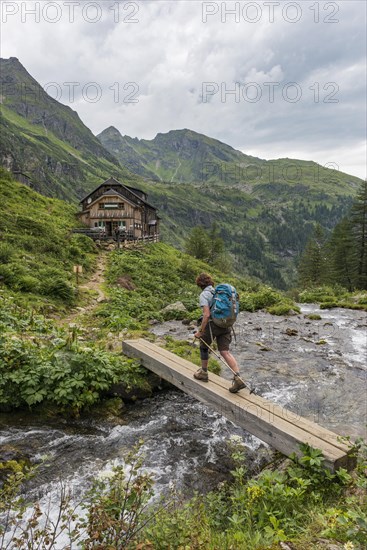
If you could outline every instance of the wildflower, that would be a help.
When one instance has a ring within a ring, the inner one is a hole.
[[[354,545],[351,541],[348,541],[348,542],[344,544],[344,550],[354,550],[355,546]]]
[[[247,492],[250,502],[252,502],[259,499],[260,498],[265,494],[264,490],[260,487],[256,485],[252,486],[247,487]]]

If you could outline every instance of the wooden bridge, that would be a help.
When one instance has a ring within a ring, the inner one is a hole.
[[[192,377],[198,367],[190,362],[144,339],[123,341],[123,351],[129,357],[139,359],[142,365],[173,385],[204,403],[233,422],[287,456],[295,453],[300,456],[299,444],[306,443],[316,449],[320,449],[325,459],[324,465],[327,469],[334,471],[341,467],[351,470],[355,465],[355,460],[350,454],[351,450],[349,446],[340,441],[340,436],[324,428],[317,424],[263,398],[254,394],[250,394],[249,390],[245,389],[236,394],[232,394],[228,391],[229,381],[210,373],[208,383],[197,381]]]

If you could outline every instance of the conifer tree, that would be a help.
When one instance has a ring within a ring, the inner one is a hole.
[[[357,282],[357,262],[356,245],[352,229],[352,225],[350,217],[345,217],[335,228],[328,244],[331,274],[332,281],[341,285],[346,288],[351,292],[355,289]]]
[[[185,243],[185,251],[196,258],[207,262],[214,267],[224,272],[231,272],[232,262],[228,253],[226,252],[223,239],[220,235],[218,225],[214,222],[209,230],[207,230],[201,226],[194,227],[191,231]]]
[[[356,246],[357,277],[356,286],[361,289],[367,289],[367,181],[364,181],[357,195],[356,200],[351,209],[351,218],[352,230]]]
[[[317,224],[311,237],[301,258],[299,266],[299,280],[302,287],[317,286],[326,282],[328,278],[327,257],[325,245],[325,234],[323,228],[318,224]]]
[[[223,255],[224,251],[224,242],[220,235],[219,229],[215,221],[213,223],[208,233],[209,255],[209,264],[215,265],[218,259]]]
[[[207,261],[209,257],[210,251],[208,236],[206,231],[204,227],[200,226],[195,226],[191,231],[185,243],[185,251],[192,256],[203,261]]]

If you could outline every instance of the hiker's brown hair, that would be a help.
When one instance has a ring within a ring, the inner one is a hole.
[[[201,273],[196,279],[196,284],[202,289],[203,289],[210,285],[214,286],[214,282],[212,278],[209,274],[205,273]]]

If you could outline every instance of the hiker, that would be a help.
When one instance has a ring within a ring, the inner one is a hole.
[[[214,339],[216,340],[219,352],[234,374],[232,385],[228,390],[232,393],[236,393],[240,390],[246,387],[246,386],[239,376],[239,368],[236,360],[229,350],[229,347],[232,339],[231,332],[231,327],[227,327],[223,328],[216,325],[211,319],[211,314],[210,307],[211,307],[215,291],[214,286],[214,282],[210,275],[203,273],[196,278],[196,284],[202,290],[199,300],[199,304],[202,309],[203,315],[201,319],[201,326],[194,336],[200,340],[200,346],[201,368],[194,374],[194,378],[206,382],[208,381],[208,372],[209,350],[205,344],[211,345]]]

